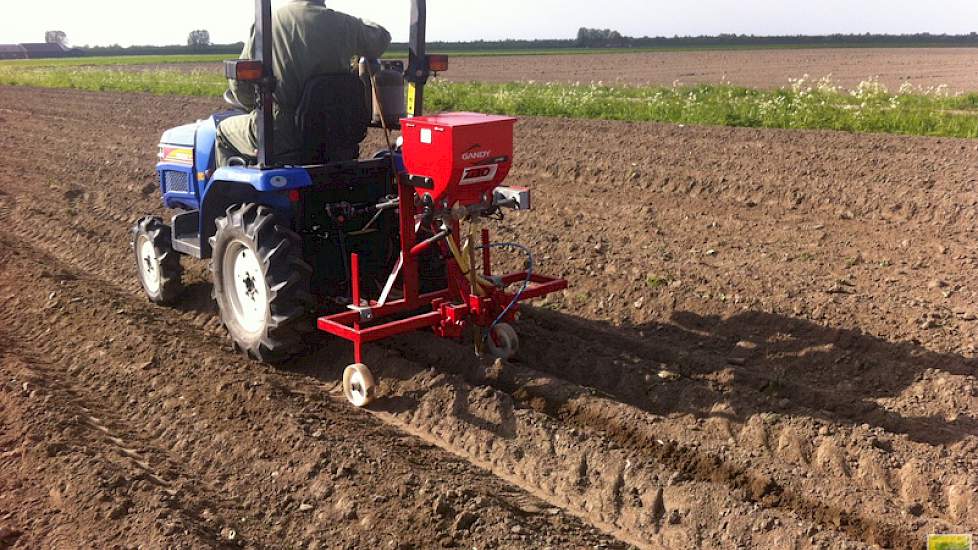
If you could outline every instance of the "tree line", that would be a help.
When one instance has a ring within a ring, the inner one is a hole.
[[[911,34],[870,34],[789,35],[759,36],[755,35],[725,34],[712,36],[630,37],[610,29],[580,28],[576,39],[539,39],[529,40],[511,39],[498,41],[432,42],[428,45],[430,50],[455,51],[470,51],[545,50],[583,48],[636,48],[649,49],[747,47],[833,47],[882,47],[915,46],[978,47],[978,32],[958,35],[923,33]],[[392,49],[407,50],[407,43],[392,44]]]
[[[230,44],[213,44],[205,46],[176,45],[164,46],[135,46],[123,47],[119,45],[99,46],[90,47],[86,46],[81,48],[87,56],[122,56],[145,55],[171,55],[194,54],[223,54],[236,56],[240,54],[244,46],[243,42]]]
[[[790,35],[760,36],[737,34],[722,34],[714,36],[629,37],[611,29],[599,29],[581,28],[572,46],[582,48],[645,48],[749,46],[945,46],[978,46],[978,32],[962,35],[922,33],[893,35],[889,34],[870,34]]]

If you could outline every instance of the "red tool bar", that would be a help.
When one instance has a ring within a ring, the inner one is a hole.
[[[567,280],[555,279],[551,279],[548,281],[534,281],[535,284],[527,288],[520,296],[521,301],[534,299],[556,292],[566,289],[568,286]],[[525,281],[525,274],[523,278]]]
[[[352,342],[367,343],[428,327],[434,326],[441,322],[442,316],[439,311],[433,312],[386,323],[363,329],[358,329],[326,319],[319,319],[319,329]]]
[[[526,280],[527,276],[527,272],[520,272],[518,273],[512,273],[501,277],[501,279],[505,285],[510,285],[516,283],[520,283]],[[533,273],[530,278],[530,283],[542,284],[546,284],[557,281],[561,281],[561,280]]]
[[[447,337],[458,337],[468,323],[485,327],[516,296],[500,289],[493,292],[489,298],[474,295],[453,259],[446,259],[447,289],[420,296],[418,290],[417,256],[445,237],[452,238],[447,231],[418,244],[415,239],[415,210],[411,192],[403,182],[399,185],[401,213],[401,244],[404,295],[402,299],[380,306],[371,300],[367,311],[361,293],[359,256],[351,254],[352,299],[355,309],[323,317],[318,320],[318,329],[354,343],[355,360],[362,363],[362,346],[367,343],[426,328],[434,329],[437,334]],[[569,285],[566,281],[524,271],[505,275],[500,279],[506,287],[529,280],[530,284],[520,295],[520,300],[530,300],[566,289]],[[488,276],[492,271],[489,232],[484,229],[481,236],[482,246],[482,272]],[[456,221],[451,228],[456,235],[460,232]]]
[[[366,328],[360,328],[361,316],[360,311],[349,311],[318,319],[319,329],[352,342],[358,343],[366,343],[428,327],[433,327],[444,321],[442,312],[436,311],[376,325]],[[448,290],[422,296],[418,303],[413,304],[402,300],[371,310],[376,319],[400,314],[422,306],[426,303],[431,304],[437,300],[449,298]],[[568,288],[567,281],[533,274],[530,279],[533,284],[521,294],[520,300],[530,300]],[[526,280],[528,274],[524,272],[510,274],[503,277],[503,281],[517,282]],[[468,310],[466,306],[461,305],[463,316]]]
[[[449,290],[444,290],[433,293],[422,295],[416,302],[412,303],[402,300],[395,301],[380,307],[372,309],[374,318],[396,315],[431,305],[434,301],[448,299],[449,295]],[[325,321],[348,326],[361,319],[361,315],[359,311],[352,310],[323,317],[318,321],[321,326]]]

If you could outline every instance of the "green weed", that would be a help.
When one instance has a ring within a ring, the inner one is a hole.
[[[662,277],[655,275],[651,275],[647,277],[646,282],[647,286],[654,289],[664,287],[671,283],[668,278]]]

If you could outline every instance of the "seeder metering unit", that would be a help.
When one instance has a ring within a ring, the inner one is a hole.
[[[398,179],[398,209],[402,244],[398,260],[379,300],[365,300],[360,291],[357,254],[352,255],[352,310],[319,319],[319,329],[353,342],[356,363],[344,375],[344,388],[373,387],[369,372],[361,365],[362,344],[421,328],[432,328],[438,336],[461,339],[470,325],[489,330],[483,340],[490,353],[508,359],[518,350],[518,338],[510,323],[515,319],[519,301],[538,297],[566,288],[567,282],[532,273],[532,255],[528,254],[527,271],[496,277],[492,276],[491,249],[495,247],[522,247],[509,243],[491,243],[488,229],[482,229],[476,242],[475,222],[504,208],[529,209],[529,191],[522,188],[500,187],[512,164],[513,128],[515,119],[467,113],[454,113],[402,120],[403,154],[406,171]],[[444,262],[446,288],[425,294],[419,293],[419,259],[433,246],[447,257]],[[403,274],[403,299],[387,303],[388,294],[399,274]],[[417,243],[418,228],[430,226],[430,237]],[[347,391],[347,397],[357,406],[366,397]],[[469,226],[468,239],[461,241],[461,221]],[[514,295],[505,289],[514,284],[522,285]],[[400,319],[405,312],[426,310]]]
[[[441,337],[460,339],[472,333],[478,351],[509,359],[519,347],[513,326],[521,302],[567,288],[567,282],[533,273],[532,253],[516,243],[494,243],[480,222],[489,218],[502,219],[504,210],[529,210],[531,196],[526,188],[502,186],[513,164],[513,118],[469,113],[449,113],[422,117],[424,87],[432,71],[447,70],[447,58],[425,54],[425,0],[412,0],[410,58],[401,78],[398,63],[361,61],[362,79],[352,74],[324,75],[310,82],[295,119],[307,145],[298,155],[276,155],[273,146],[272,111],[275,77],[270,68],[272,40],[263,40],[272,24],[270,0],[256,0],[256,49],[260,59],[226,62],[229,77],[254,83],[258,92],[258,155],[225,167],[215,165],[215,134],[220,121],[241,111],[229,111],[164,133],[157,167],[165,205],[180,210],[169,227],[158,217],[145,217],[133,227],[132,239],[140,280],[150,300],[162,304],[178,299],[182,272],[177,254],[210,260],[216,301],[235,347],[256,359],[281,363],[302,350],[312,326],[353,343],[355,363],[344,370],[343,391],[354,406],[366,406],[375,396],[376,382],[363,362],[362,345],[411,331],[429,328]],[[390,129],[401,129],[401,140],[367,160],[359,160],[359,147],[369,124],[384,128],[390,145]],[[492,249],[511,248],[527,254],[526,270],[501,276],[492,275]]]

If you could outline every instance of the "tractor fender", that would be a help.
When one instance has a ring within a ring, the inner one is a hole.
[[[261,170],[234,168],[221,168],[217,170],[201,201],[200,218],[200,243],[201,257],[205,259],[210,258],[212,251],[208,240],[216,233],[216,219],[225,216],[228,208],[234,205],[252,203],[267,206],[275,211],[280,219],[291,225],[293,216],[293,208],[289,197],[290,191],[311,186],[312,182],[307,172],[301,169]],[[273,182],[276,177],[283,177],[287,179],[284,186],[279,179]]]
[[[251,167],[233,166],[219,168],[214,172],[212,180],[217,181],[230,182],[248,185],[260,192],[275,192],[310,187],[313,183],[308,171],[303,168],[286,168],[263,170],[256,169]]]

